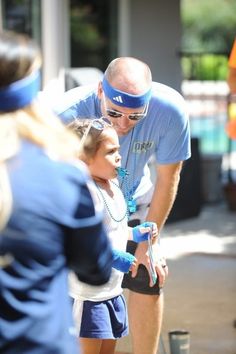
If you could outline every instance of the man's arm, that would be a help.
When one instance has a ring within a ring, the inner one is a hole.
[[[182,162],[177,162],[179,163],[164,165],[157,165],[157,175],[155,187],[150,206],[149,211],[146,218],[148,221],[152,221],[156,223],[159,231],[160,231],[164,224],[167,218],[175,200],[179,182],[180,178],[180,174],[182,166]]]
[[[149,211],[146,218],[147,221],[151,221],[156,223],[158,227],[158,230],[161,230],[170,212],[176,197],[178,187],[180,178],[180,174],[182,166],[182,162],[177,162],[179,163],[164,165],[157,165],[157,175],[155,187],[150,206]],[[166,262],[162,260],[162,254],[161,256],[160,246],[156,243],[154,246],[157,262],[156,263],[156,270],[158,274],[159,278],[159,283],[161,287],[164,284],[165,278],[168,273],[168,267],[163,268],[162,264]],[[147,254],[147,241],[139,244],[137,248],[134,256],[138,259],[138,263],[144,264],[150,273],[149,266],[149,260]],[[132,276],[136,276],[136,271],[132,272]],[[151,279],[150,275],[150,285],[153,285]]]

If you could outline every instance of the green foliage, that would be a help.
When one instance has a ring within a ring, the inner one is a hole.
[[[185,79],[190,80],[226,80],[228,69],[228,56],[209,54],[204,54],[202,55],[198,55],[186,56],[182,58],[181,62],[183,75]]]
[[[183,31],[182,45],[183,51],[197,51],[229,53],[232,46],[233,40],[236,35],[236,1],[234,0],[188,0],[182,0],[181,5],[181,11]]]
[[[236,0],[181,0],[182,31],[182,58],[181,63],[185,79],[210,80],[225,80],[227,75],[228,67],[227,61],[236,33]]]

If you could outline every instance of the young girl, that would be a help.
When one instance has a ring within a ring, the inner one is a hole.
[[[121,287],[123,273],[134,270],[136,266],[136,260],[134,256],[129,253],[125,252],[127,240],[130,239],[139,242],[147,240],[149,234],[152,229],[152,237],[157,236],[157,228],[155,223],[145,223],[132,229],[127,226],[127,205],[119,186],[116,178],[121,164],[121,157],[119,153],[119,142],[117,134],[111,123],[104,118],[92,120],[76,120],[68,125],[80,136],[81,140],[79,156],[87,165],[97,188],[97,198],[104,203],[104,221],[105,227],[113,248],[113,268],[111,277],[108,283],[104,286],[99,286],[93,287],[74,280],[71,281],[71,294],[74,299],[74,311],[75,319],[78,325],[81,346],[84,354],[113,354],[115,350],[116,339],[128,334],[128,326],[126,306]]]

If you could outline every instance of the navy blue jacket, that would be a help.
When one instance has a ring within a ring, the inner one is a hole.
[[[74,270],[81,281],[97,285],[103,284],[109,280],[112,262],[111,248],[102,225],[103,214],[94,207],[89,187],[87,183],[90,179],[83,165],[77,167],[56,160],[52,160],[38,147],[28,142],[24,142],[18,155],[9,161],[8,168],[13,198],[13,209],[11,217],[6,227],[0,234],[0,254],[2,267],[0,269],[0,354],[73,354],[79,352],[72,317],[71,303],[68,293],[67,277],[69,268]]]

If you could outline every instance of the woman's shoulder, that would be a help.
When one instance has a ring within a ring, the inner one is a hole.
[[[86,166],[81,162],[76,160],[67,162],[59,159],[38,146],[27,141],[23,141],[19,152],[9,163],[9,172],[11,176],[12,183],[19,188],[24,185],[24,190],[37,190],[38,195],[41,191],[56,195],[70,193],[89,182],[90,176]]]

